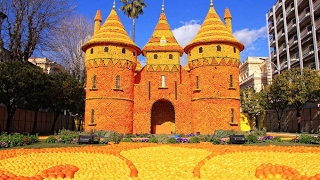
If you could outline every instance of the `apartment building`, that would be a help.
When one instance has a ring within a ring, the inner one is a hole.
[[[240,89],[251,87],[257,92],[262,91],[263,87],[270,83],[271,83],[272,78],[270,74],[271,73],[268,62],[268,57],[252,57],[248,56],[246,60],[241,63],[239,69],[239,75]]]
[[[301,68],[307,67],[319,70],[319,61],[320,39],[320,0],[277,0],[274,6],[270,9],[266,15],[267,26],[269,38],[268,42],[269,48],[269,56],[272,75],[275,75],[285,70],[297,67]]]
[[[64,72],[66,72],[66,69],[61,65],[48,59],[49,58],[43,57],[45,58],[29,58],[28,61],[33,64],[40,67],[44,70],[45,73],[50,74],[58,74]]]

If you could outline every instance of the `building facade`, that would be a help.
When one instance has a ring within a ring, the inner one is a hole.
[[[239,78],[240,85],[240,89],[251,87],[257,92],[260,92],[266,85],[270,84],[272,80],[271,78],[272,78],[270,74],[271,73],[270,69],[268,65],[268,57],[252,57],[248,56],[246,60],[241,63],[239,69],[240,73]]]
[[[193,132],[212,133],[217,129],[240,129],[240,98],[239,75],[240,53],[244,48],[243,44],[234,38],[232,34],[231,13],[226,9],[223,23],[217,14],[211,1],[208,13],[196,37],[184,48],[178,44],[170,28],[163,7],[159,20],[151,37],[142,50],[130,39],[118,16],[114,6],[104,24],[101,26],[102,19],[100,10],[96,13],[93,38],[86,43],[82,48],[86,55],[85,63],[87,72],[87,79],[85,117],[85,131],[106,130],[111,130],[123,133],[189,133]],[[188,54],[188,65],[184,69],[180,64],[180,58],[184,53]],[[142,67],[137,58],[141,54],[146,57],[146,65]],[[170,131],[165,131],[166,127],[170,127]]]
[[[296,67],[301,68],[307,67],[319,70],[320,35],[319,31],[320,27],[320,0],[277,0],[275,4],[266,15],[269,39],[268,39],[270,65],[273,71],[273,76],[285,70]]]
[[[45,73],[55,75],[53,74],[58,74],[64,72],[66,72],[66,69],[61,65],[48,59],[49,58],[43,57],[45,58],[29,58],[28,61],[34,65],[38,66],[38,67],[42,68]]]

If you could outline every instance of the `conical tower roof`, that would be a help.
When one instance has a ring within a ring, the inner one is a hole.
[[[215,10],[212,4],[211,3],[209,11],[201,27],[196,36],[184,49],[184,50],[187,54],[192,47],[204,44],[213,43],[228,43],[233,44],[238,47],[241,52],[244,48],[244,45],[239,41],[235,38],[233,36],[231,32],[229,32],[225,25],[221,20]]]
[[[120,20],[120,19],[117,13],[113,7],[107,19],[98,32],[94,36],[94,37],[85,44],[83,45],[82,50],[86,50],[90,45],[99,44],[106,44],[119,45],[128,46],[136,50],[138,52],[137,56],[141,54],[141,51],[139,47],[131,40],[124,27]]]
[[[145,55],[147,51],[162,52],[179,52],[182,57],[183,52],[183,48],[179,45],[174,36],[169,25],[165,14],[163,9],[158,22],[152,36],[149,40],[148,42],[142,50],[143,55]]]

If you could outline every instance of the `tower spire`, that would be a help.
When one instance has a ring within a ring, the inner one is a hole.
[[[163,0],[162,5],[162,12],[164,12],[164,0]]]
[[[213,0],[210,0],[210,7],[213,7]]]
[[[116,6],[115,0],[114,0],[113,5],[113,9],[115,9],[115,4]]]

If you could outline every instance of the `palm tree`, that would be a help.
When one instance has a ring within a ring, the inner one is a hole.
[[[147,5],[144,1],[145,0],[121,0],[119,1],[123,4],[120,8],[121,11],[127,16],[131,19],[133,20],[132,35],[132,39],[134,43],[135,41],[135,19],[139,17],[138,16],[143,14],[143,9],[148,6]]]

